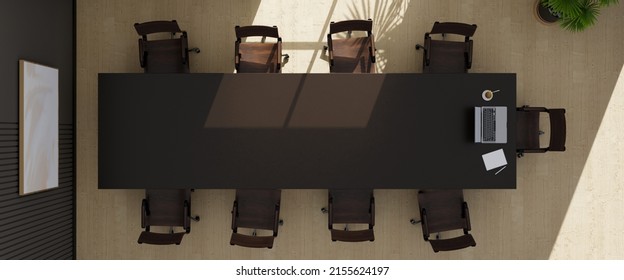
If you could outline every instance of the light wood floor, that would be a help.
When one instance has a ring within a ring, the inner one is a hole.
[[[246,0],[195,1],[135,0],[95,0],[77,2],[77,124],[78,130],[77,157],[77,258],[82,259],[549,259],[624,259],[624,134],[621,122],[624,118],[624,76],[621,72],[624,61],[624,4],[603,10],[596,25],[581,33],[571,33],[556,27],[539,24],[532,13],[533,0],[479,1],[432,0],[428,1]],[[283,72],[329,72],[322,50],[329,22],[352,18],[373,18],[377,43],[380,72],[421,72],[422,54],[414,49],[435,21],[456,21],[478,24],[478,29],[474,37],[474,59],[472,72],[517,72],[518,104],[567,108],[567,152],[526,156],[518,161],[518,186],[516,190],[466,190],[465,197],[470,206],[473,231],[478,247],[452,252],[434,254],[428,243],[423,241],[420,227],[410,225],[409,219],[417,216],[416,190],[376,190],[376,241],[356,244],[331,243],[326,225],[327,217],[319,211],[326,203],[326,190],[283,190],[281,215],[285,222],[272,250],[248,249],[229,245],[230,212],[234,195],[234,190],[197,190],[193,196],[194,211],[202,217],[180,246],[162,246],[138,245],[136,241],[141,230],[139,215],[142,190],[98,190],[97,144],[97,74],[103,72],[141,72],[138,61],[137,36],[132,25],[136,22],[175,18],[189,34],[189,44],[203,49],[200,54],[191,56],[191,71],[196,72],[233,72],[234,26],[252,24],[277,25],[284,40],[284,49],[291,57]]]

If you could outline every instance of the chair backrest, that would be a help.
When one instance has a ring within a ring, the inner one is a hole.
[[[251,26],[235,26],[235,31],[237,39],[240,40],[241,38],[255,36],[278,38],[280,38],[277,26],[267,26],[253,25]]]
[[[348,20],[337,22],[330,22],[330,29],[329,34],[333,34],[341,32],[356,31],[366,31],[370,35],[372,31],[372,19],[366,20]]]
[[[146,73],[189,73],[188,42],[186,32],[181,30],[175,20],[171,21],[154,21],[142,23],[135,23],[134,28],[141,37],[138,41],[139,47],[140,64]],[[148,35],[156,33],[170,33],[172,38],[164,39],[148,40]],[[175,38],[176,33],[180,33],[179,37]]]
[[[432,239],[428,240],[433,249],[436,253],[440,251],[450,251],[457,250],[469,247],[473,247],[476,246],[476,242],[471,234],[465,234],[454,238],[444,239]]]
[[[565,109],[549,109],[550,127],[551,127],[550,138],[549,151],[565,151],[566,135],[566,126]]]
[[[153,21],[142,23],[135,23],[134,26],[138,34],[142,36],[146,39],[146,36],[150,34],[166,32],[174,34],[177,33],[182,33],[182,31],[179,27],[176,20],[170,21]]]
[[[469,24],[454,22],[435,22],[433,27],[429,34],[452,34],[461,35],[467,37],[472,37],[477,29],[477,24]]]
[[[184,232],[176,233],[158,233],[143,231],[140,236],[138,240],[139,245],[145,243],[155,245],[180,245],[183,238],[185,234]]]

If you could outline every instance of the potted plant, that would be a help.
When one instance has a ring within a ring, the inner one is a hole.
[[[581,31],[595,23],[599,14],[601,8],[618,3],[619,0],[536,0],[536,13],[538,18],[544,22],[549,23],[559,22],[564,29],[576,32]]]

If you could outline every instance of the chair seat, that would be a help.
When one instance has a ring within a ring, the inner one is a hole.
[[[189,190],[184,189],[176,190],[161,190],[149,189],[145,192],[148,199],[150,214],[145,217],[147,225],[154,226],[185,226],[185,220],[188,214],[184,212],[185,208],[184,207],[185,201],[190,200]]]
[[[274,230],[276,219],[276,205],[279,205],[281,196],[281,192],[278,190],[237,190],[238,212],[236,223],[237,227],[249,228],[254,229]]]
[[[465,55],[466,49],[466,42],[459,42],[435,40],[431,40],[429,49],[430,63],[423,68],[424,72],[429,73],[466,73],[466,59]]]
[[[329,192],[332,199],[332,223],[363,223],[367,224],[371,222],[371,202],[372,190],[347,190],[331,189]]]
[[[461,249],[472,246],[473,247],[477,245],[471,234],[466,234],[461,236],[453,238],[447,239],[429,240],[434,252],[445,251],[449,251]]]
[[[355,242],[370,241],[374,241],[374,234],[373,229],[362,230],[352,231],[341,230],[331,229],[331,237],[332,241]]]
[[[278,72],[277,65],[281,59],[278,55],[278,43],[241,43],[239,47],[239,53],[241,54],[238,72],[241,73],[271,73]]]
[[[245,235],[237,233],[232,233],[230,243],[232,245],[236,245],[253,248],[273,248],[274,236],[253,236]]]
[[[539,112],[535,111],[526,112],[520,111],[516,111],[516,119],[517,124],[516,131],[517,138],[516,139],[516,145],[517,149],[540,149],[539,136]]]
[[[161,245],[171,245],[173,244],[180,245],[185,233],[172,233],[174,234],[166,233],[161,233],[147,232],[145,231],[140,234],[138,241],[139,244],[146,243],[146,244]]]
[[[336,39],[332,40],[334,65],[331,68],[331,72],[338,73],[375,73],[375,67],[370,58],[370,51],[371,45],[369,37],[360,37],[358,38]]]

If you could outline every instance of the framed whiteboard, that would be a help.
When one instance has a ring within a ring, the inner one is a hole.
[[[19,195],[25,195],[58,187],[59,150],[58,123],[59,110],[58,106],[59,86],[59,76],[58,69],[53,68],[20,59],[19,64],[20,71],[19,88],[19,104],[20,108],[19,119]]]

